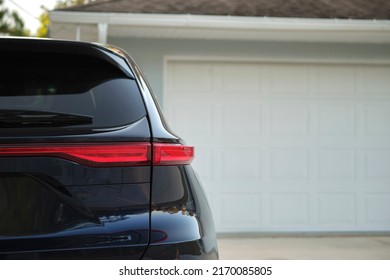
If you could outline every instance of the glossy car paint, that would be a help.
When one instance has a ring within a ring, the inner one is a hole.
[[[0,129],[0,259],[212,259],[219,258],[211,212],[203,193],[201,185],[190,165],[154,166],[151,163],[145,166],[113,167],[89,167],[63,158],[44,156],[39,157],[1,156],[1,148],[16,144],[28,147],[32,144],[59,143],[127,143],[131,142],[154,143],[171,143],[184,144],[182,140],[168,129],[146,80],[131,58],[123,51],[113,47],[87,43],[26,39],[2,38],[0,50],[6,48],[18,51],[37,49],[37,52],[49,52],[91,55],[107,61],[124,71],[129,79],[136,80],[145,108],[145,115],[133,123],[120,127],[84,130],[65,128],[48,130],[42,129]]]

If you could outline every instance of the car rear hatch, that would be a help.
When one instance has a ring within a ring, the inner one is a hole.
[[[22,42],[11,39],[1,43],[0,54],[3,69],[8,69],[0,79],[0,258],[13,258],[76,259],[116,258],[137,259],[141,258],[149,242],[149,229],[151,157],[150,129],[144,104],[134,77],[121,57],[89,44],[61,42],[44,43],[34,40]]]

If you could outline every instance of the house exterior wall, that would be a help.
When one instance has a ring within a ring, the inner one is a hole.
[[[387,78],[390,72],[390,46],[383,38],[369,43],[324,43],[329,36],[334,41],[342,40],[343,34],[337,29],[329,33],[325,30],[314,32],[315,38],[307,30],[294,33],[284,30],[286,35],[270,32],[281,41],[245,40],[238,35],[235,40],[215,39],[146,38],[141,36],[188,36],[186,28],[160,34],[164,28],[157,29],[122,26],[113,28],[108,24],[107,43],[123,48],[134,58],[146,75],[169,123],[175,132],[197,148],[197,156],[193,163],[200,176],[213,209],[217,230],[222,232],[269,231],[388,231],[390,227],[389,189],[390,131],[387,121],[390,111],[390,85]],[[54,22],[50,29],[52,38],[97,41],[102,37],[97,24],[63,24]],[[370,37],[356,30],[349,30],[348,34],[361,42]],[[251,205],[252,215],[245,220],[246,205]],[[239,212],[231,212],[229,205],[237,203]],[[251,162],[249,171],[240,167]],[[232,188],[235,179],[238,183],[239,189]],[[251,124],[245,123],[249,117]]]
[[[388,45],[384,44],[380,45],[372,44],[333,44],[298,42],[284,43],[280,42],[240,41],[232,41],[169,39],[151,39],[129,38],[122,38],[108,37],[108,43],[118,46],[129,52],[131,56],[135,59],[147,76],[160,103],[164,107],[163,93],[164,85],[164,71],[165,59],[176,56],[193,57],[197,57],[204,60],[208,58],[213,59],[217,58],[229,60],[234,59],[276,61],[280,62],[291,61],[297,62],[301,61],[320,62],[325,62],[329,61],[342,63],[347,62],[366,62],[383,63],[390,61],[390,49]]]
[[[366,44],[296,43],[203,40],[135,39],[109,38],[108,42],[125,49],[134,57],[149,79],[172,129],[196,147],[197,155],[193,163],[202,180],[214,214],[217,230],[221,232],[358,231],[389,231],[390,219],[388,201],[390,195],[388,165],[390,161],[389,128],[387,121],[390,112],[389,99],[390,48],[385,45]]]
[[[69,40],[86,41],[94,42],[98,41],[98,28],[96,24],[75,24],[77,23],[71,24],[64,24],[52,22],[49,28],[49,36],[52,38]]]

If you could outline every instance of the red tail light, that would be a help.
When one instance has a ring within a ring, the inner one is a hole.
[[[0,156],[43,156],[63,158],[88,166],[94,167],[107,166],[129,166],[144,165],[150,162],[150,143],[134,143],[126,144],[108,143],[106,144],[37,144],[26,146],[0,146]]]
[[[194,156],[194,147],[177,144],[171,144],[153,143],[153,165],[182,165],[189,164],[193,160]]]
[[[151,164],[151,144],[144,142],[135,142],[133,143],[113,143],[91,144],[31,144],[27,146],[23,145],[14,145],[0,146],[0,157],[9,156],[14,156],[27,157],[31,156],[42,157],[44,156],[62,158],[87,166],[94,167],[129,166],[145,166]],[[153,146],[153,165],[179,165],[188,164],[192,161],[194,154],[193,147],[185,146],[178,144],[165,144],[155,143]]]

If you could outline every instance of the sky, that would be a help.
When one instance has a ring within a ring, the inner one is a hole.
[[[4,0],[4,5],[10,10],[16,10],[23,19],[25,23],[26,28],[29,29],[32,34],[36,34],[35,33],[40,24],[38,19],[43,10],[40,6],[43,6],[49,9],[53,9],[57,1],[58,0]]]

